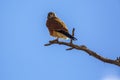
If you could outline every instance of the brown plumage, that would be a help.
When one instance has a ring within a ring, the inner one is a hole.
[[[69,34],[69,32],[65,24],[64,25],[64,21],[63,23],[58,17],[56,17],[55,13],[51,12],[49,12],[47,18],[47,20],[46,25],[49,31],[50,35],[57,38],[61,38],[65,39],[70,38],[74,40],[77,39],[75,38]]]

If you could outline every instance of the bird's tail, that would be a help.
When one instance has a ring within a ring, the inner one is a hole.
[[[62,30],[57,30],[57,32],[61,33],[69,38],[73,40],[77,40],[77,39],[67,32],[66,32]]]

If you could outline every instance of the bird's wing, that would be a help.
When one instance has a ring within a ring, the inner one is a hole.
[[[51,19],[47,20],[47,26],[49,30],[59,31],[60,30],[67,32],[68,32],[68,30],[65,24],[64,25],[64,21],[63,23],[60,19],[56,18]]]

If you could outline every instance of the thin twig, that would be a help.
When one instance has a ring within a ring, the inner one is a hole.
[[[72,35],[74,38],[74,33],[75,29],[74,27],[72,31]],[[73,41],[71,38],[70,41],[71,45]]]
[[[71,47],[65,50],[71,50],[75,48],[71,48]]]

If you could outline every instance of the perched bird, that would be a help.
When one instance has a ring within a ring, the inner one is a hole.
[[[68,39],[69,38],[73,40],[78,40],[70,34],[66,26],[63,21],[62,21],[58,18],[54,12],[49,12],[47,18],[46,25],[48,29],[51,36],[56,37],[56,40],[58,40],[58,38]]]

